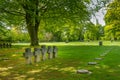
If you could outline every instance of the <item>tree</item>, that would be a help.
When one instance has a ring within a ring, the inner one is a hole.
[[[115,39],[120,38],[119,35],[120,37],[120,0],[114,0],[113,2],[108,5],[108,9],[106,15],[105,16],[105,20],[106,24],[105,31],[107,38],[117,40]]]
[[[8,34],[10,33],[9,29],[6,28],[8,27],[5,27],[6,24],[2,22],[0,22],[0,41],[6,41],[4,40],[9,41],[7,40],[11,41],[11,36]]]
[[[41,20],[46,19],[54,18],[54,20],[61,19],[68,19],[72,20],[76,19],[83,20],[86,18],[88,18],[88,13],[87,9],[86,4],[89,3],[89,0],[4,0],[0,1],[0,10],[2,13],[0,15],[4,16],[4,18],[8,20],[10,24],[18,22],[19,25],[20,23],[24,22],[26,23],[26,27],[30,36],[31,41],[31,45],[33,46],[38,45],[38,29],[40,25]]]

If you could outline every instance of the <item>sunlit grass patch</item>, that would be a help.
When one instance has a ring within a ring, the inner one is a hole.
[[[40,42],[39,45],[51,45],[52,47],[52,45],[65,46],[86,46],[90,45],[95,46],[99,46],[99,41],[92,41],[88,42],[84,41],[86,42],[67,42],[69,43],[61,42]],[[119,43],[120,45],[120,41],[112,41],[114,42],[108,41],[102,41],[104,46],[120,46]],[[28,46],[31,44],[29,43],[14,43],[12,44],[18,47],[23,46]],[[18,45],[20,46],[17,46]]]

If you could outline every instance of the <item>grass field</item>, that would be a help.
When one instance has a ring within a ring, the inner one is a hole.
[[[8,49],[7,48],[3,49],[0,49],[0,80],[120,80],[120,42],[112,42],[112,43],[108,41],[103,42],[104,45],[102,46],[98,46],[98,42],[97,41],[95,42],[74,42],[66,43],[62,42],[50,43],[42,43],[39,45],[44,45],[42,44],[49,45],[57,45],[59,50],[58,51],[58,57],[50,60],[48,58],[46,61],[42,61],[38,63],[34,63],[31,65],[29,65],[25,64],[25,60],[23,56],[22,58],[22,53],[24,52],[24,48],[29,46],[28,45],[28,44],[18,43],[13,45],[13,47]],[[92,72],[91,74],[77,74],[76,71],[81,69],[86,69]],[[94,61],[98,63],[97,65],[88,65],[88,62],[94,62]],[[101,58],[99,57],[104,58],[101,60],[95,60],[95,58]],[[2,60],[2,58],[9,58],[9,60]],[[107,55],[103,56],[99,56],[103,54],[104,54],[107,53]]]

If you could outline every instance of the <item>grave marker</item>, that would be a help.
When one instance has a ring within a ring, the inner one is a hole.
[[[6,45],[6,44],[4,42],[2,45],[4,49]]]
[[[102,46],[103,44],[103,42],[101,41],[99,41],[99,46]]]
[[[88,65],[96,65],[98,63],[96,62],[88,62]]]
[[[81,70],[77,70],[77,73],[84,74],[91,74],[92,72],[88,70],[82,69]]]
[[[95,60],[102,60],[102,58],[95,58]]]
[[[0,48],[2,48],[2,43],[0,43]]]
[[[42,45],[41,48],[42,58],[43,62],[46,58],[46,54],[47,50],[45,45]]]
[[[56,46],[53,46],[53,58],[56,58],[57,56],[57,54],[58,50]]]
[[[34,61],[36,62],[40,62],[40,56],[41,52],[40,48],[34,48],[34,53],[33,51],[34,57]]]
[[[12,43],[10,43],[8,45],[10,49],[12,47]]]
[[[32,63],[32,59],[33,53],[31,52],[31,48],[26,48],[25,51],[25,53],[23,53],[24,58],[25,56],[26,62],[27,64],[31,64]]]
[[[48,50],[47,51],[48,55],[48,59],[51,59],[52,57],[53,50],[51,46],[48,46]]]

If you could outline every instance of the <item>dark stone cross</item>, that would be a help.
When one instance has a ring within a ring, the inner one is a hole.
[[[0,43],[0,48],[11,48],[12,46],[12,44],[8,42],[2,42],[4,43]]]
[[[6,44],[4,43],[2,45],[4,49],[6,46]]]
[[[101,41],[99,41],[99,46],[102,46],[103,44],[103,42]]]
[[[2,43],[0,43],[0,48],[2,48]]]
[[[7,44],[8,48],[11,48],[13,46],[11,45],[13,44],[9,43]]]

